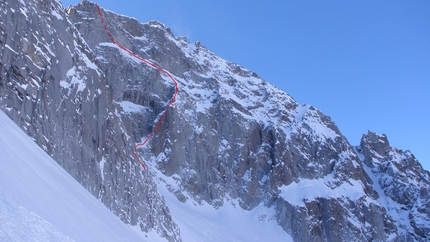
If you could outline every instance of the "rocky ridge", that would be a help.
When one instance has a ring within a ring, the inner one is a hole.
[[[141,153],[150,170],[143,173],[131,155],[134,144],[150,134],[160,114],[170,100],[174,91],[171,81],[161,73],[134,59],[111,42],[105,33],[94,3],[85,1],[64,11],[58,1],[45,1],[41,4],[13,0],[1,2],[0,23],[1,64],[0,69],[0,107],[63,167],[126,223],[140,226],[145,233],[154,230],[170,241],[181,241],[180,231],[173,221],[162,197],[157,191],[156,183],[163,183],[181,201],[207,202],[218,208],[227,203],[237,203],[241,208],[249,210],[263,203],[276,209],[276,219],[281,227],[297,241],[400,241],[409,240],[424,241],[430,237],[429,173],[423,169],[410,152],[403,152],[390,146],[385,136],[370,132],[362,138],[360,146],[352,147],[330,118],[312,106],[298,104],[292,97],[261,79],[257,74],[217,56],[199,43],[191,44],[183,37],[175,37],[169,28],[156,21],[141,24],[135,19],[102,9],[109,30],[116,40],[139,56],[150,60],[169,71],[180,84],[177,102],[168,111],[160,129]],[[166,180],[156,174],[175,179]]]

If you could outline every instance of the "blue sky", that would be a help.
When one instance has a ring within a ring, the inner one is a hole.
[[[136,0],[119,1],[107,0],[97,2],[100,6],[118,13],[134,17],[140,21],[158,20],[171,28],[176,36],[186,36],[190,42],[200,41],[206,47],[218,55],[254,71],[267,81],[282,89],[292,96],[300,103],[311,104],[331,117],[352,145],[358,145],[363,134],[369,130],[387,135],[391,145],[404,150],[411,150],[427,171],[430,169],[430,1],[425,0],[397,1],[355,1],[333,0],[281,1],[269,0],[265,1],[225,0],[210,1],[194,0],[160,0],[156,1]],[[64,6],[77,4],[80,0],[61,0]]]

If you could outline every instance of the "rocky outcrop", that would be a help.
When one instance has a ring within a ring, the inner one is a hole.
[[[175,37],[167,27],[156,21],[143,24],[134,19],[101,9],[109,31],[116,40],[136,54],[153,62],[169,71],[179,83],[179,93],[176,103],[168,109],[165,121],[140,153],[149,168],[149,172],[143,172],[133,158],[133,145],[148,136],[174,93],[174,85],[164,74],[136,60],[110,41],[99,18],[95,4],[85,1],[64,11],[56,0],[41,3],[13,1],[2,2],[1,26],[0,107],[70,173],[126,223],[139,226],[146,232],[153,230],[172,241],[180,240],[179,231],[155,185],[157,174],[171,177],[170,191],[181,201],[207,202],[218,208],[234,199],[244,209],[250,210],[263,203],[276,209],[276,219],[281,227],[297,241],[379,241],[426,240],[429,236],[429,177],[410,152],[403,152],[389,146],[386,137],[371,133],[364,135],[360,147],[352,147],[330,118],[311,105],[300,105],[292,97],[263,80],[255,73],[217,56],[199,43],[191,44],[183,37]]]
[[[1,8],[0,15],[1,26],[0,107],[18,124],[50,155],[87,189],[125,222],[138,227],[147,232],[154,230],[171,241],[180,241],[179,230],[173,222],[163,199],[158,193],[150,175],[144,174],[134,161],[132,151],[136,136],[142,137],[134,126],[141,116],[137,116],[135,120],[126,115],[116,98],[117,80],[101,69],[103,63],[72,23],[61,5],[58,1],[26,1],[0,1]],[[145,125],[141,126],[142,133],[145,133]],[[115,58],[115,53],[110,54]]]
[[[427,241],[430,237],[430,230],[428,221],[430,221],[430,173],[422,168],[411,152],[399,150],[390,145],[386,136],[377,134],[369,131],[367,135],[363,135],[358,151],[363,154],[363,160],[372,176],[378,190],[380,190],[381,202],[395,221],[396,226],[399,228],[400,238],[404,238],[415,241]]]

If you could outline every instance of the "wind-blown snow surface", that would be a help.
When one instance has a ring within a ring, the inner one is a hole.
[[[293,183],[288,186],[281,187],[281,191],[280,195],[287,201],[293,204],[298,206],[303,205],[305,200],[314,200],[319,197],[333,198],[346,197],[356,200],[361,197],[365,196],[362,185],[357,181],[351,179],[348,183],[344,183],[337,188],[333,189],[326,185],[327,182],[330,182],[331,178],[329,176],[323,179],[304,179],[297,183]]]
[[[14,123],[0,110],[0,237],[0,241],[141,241],[145,241],[143,233],[139,234],[123,223],[66,172],[40,148]]]

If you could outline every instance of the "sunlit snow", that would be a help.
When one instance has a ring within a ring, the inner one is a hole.
[[[122,222],[65,171],[40,148],[0,110],[0,237],[0,241],[144,241],[144,234],[139,235]]]

